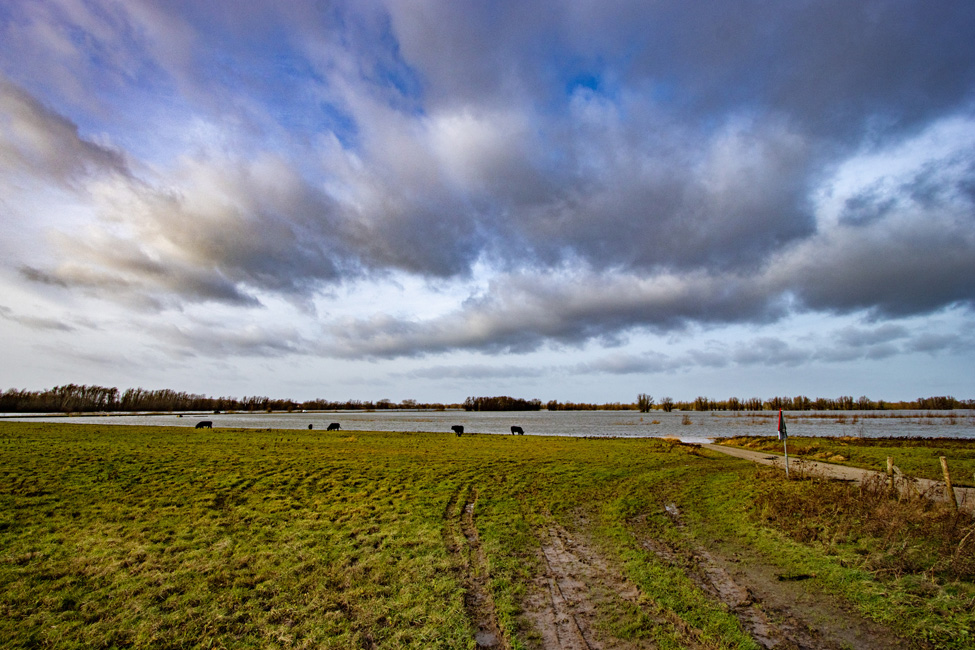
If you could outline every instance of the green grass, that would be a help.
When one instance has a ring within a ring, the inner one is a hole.
[[[975,441],[955,438],[869,438],[847,437],[791,437],[787,438],[789,455],[811,460],[822,461],[886,472],[888,456],[892,458],[894,464],[907,476],[943,481],[943,474],[939,457],[946,457],[954,486],[975,487]],[[717,443],[743,448],[781,454],[783,450],[782,442],[774,436],[740,436],[732,438],[717,439]]]
[[[653,439],[587,439],[523,436],[457,436],[428,433],[265,431],[2,422],[0,426],[0,647],[474,648],[474,632],[464,604],[464,557],[450,549],[447,517],[451,504],[476,490],[476,524],[498,622],[511,648],[531,647],[532,631],[521,614],[529,584],[543,571],[538,552],[542,532],[554,523],[577,528],[581,512],[588,522],[585,533],[642,593],[640,606],[606,604],[597,628],[617,638],[651,641],[659,647],[753,648],[754,644],[726,608],[705,596],[681,569],[657,558],[637,542],[649,533],[676,546],[721,537],[781,564],[783,571],[816,571],[824,588],[907,635],[928,628],[932,647],[955,647],[973,625],[971,578],[953,580],[929,571],[896,575],[870,569],[884,558],[864,558],[857,551],[872,544],[869,534],[827,545],[817,537],[804,538],[770,514],[765,504],[772,490],[814,490],[804,482],[787,482],[748,463]],[[662,508],[673,502],[685,513],[687,528],[676,530]]]

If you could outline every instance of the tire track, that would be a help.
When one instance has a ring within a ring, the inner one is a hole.
[[[901,646],[901,641],[884,629],[815,596],[809,590],[785,587],[782,576],[747,576],[740,570],[732,569],[732,564],[684,536],[689,548],[678,550],[652,538],[640,538],[640,545],[671,565],[682,567],[695,584],[711,597],[723,603],[762,649],[830,650],[853,646],[867,650]],[[844,629],[819,629],[811,618],[827,618],[847,621]],[[678,530],[684,529],[682,517],[675,504],[666,504],[665,513]],[[776,589],[767,589],[774,584]]]
[[[592,615],[589,605],[588,589],[581,579],[586,565],[566,549],[564,530],[552,528],[549,532],[549,539],[541,547],[547,570],[544,579],[547,583],[552,611],[543,611],[538,627],[542,633],[545,648],[560,648],[566,650],[593,650],[600,647],[593,638],[589,620]]]
[[[460,578],[465,590],[464,605],[475,632],[474,638],[477,650],[508,650],[509,646],[500,630],[489,586],[489,576],[487,560],[479,540],[474,518],[478,492],[468,485],[454,493],[448,502],[445,512],[444,542],[448,550],[454,557],[461,574]]]
[[[599,603],[612,598],[618,598],[638,606],[646,611],[640,601],[640,591],[636,586],[618,575],[590,548],[581,540],[572,536],[561,526],[553,525],[547,530],[540,549],[546,572],[535,580],[536,593],[527,603],[525,614],[541,637],[541,649],[546,650],[624,650],[654,647],[650,641],[628,641],[596,635],[595,625],[599,615],[597,610]]]

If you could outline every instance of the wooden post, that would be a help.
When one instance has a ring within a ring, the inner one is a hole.
[[[889,478],[889,482],[890,490],[893,491],[895,487],[895,484],[893,468],[893,461],[892,457],[888,456],[887,459],[887,473]]]
[[[941,455],[940,460],[946,485],[947,495],[953,511],[958,512],[958,506],[953,489],[947,464],[946,457],[942,456]]]
[[[785,468],[786,478],[789,479],[789,463],[787,447],[787,440],[784,436],[783,439],[784,448],[785,456]]]

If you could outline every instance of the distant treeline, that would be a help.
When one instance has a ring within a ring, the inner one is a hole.
[[[542,402],[537,399],[528,400],[506,396],[499,396],[495,397],[467,397],[462,407],[467,411],[539,411],[542,407]]]
[[[633,410],[637,407],[631,403],[626,403],[616,402],[600,404],[568,402],[560,402],[556,400],[552,400],[546,403],[546,409],[549,411],[586,411],[607,410],[612,411]]]
[[[855,399],[849,395],[836,398],[809,398],[805,396],[795,397],[775,397],[764,400],[760,398],[749,398],[745,399],[733,397],[721,401],[699,396],[693,402],[677,401],[665,396],[655,407],[665,411],[679,410],[712,411],[719,410],[730,411],[791,410],[797,411],[816,410],[834,411],[839,410],[949,410],[959,408],[975,408],[975,399],[960,400],[950,396],[941,396],[922,398],[916,400],[891,402],[882,400],[872,400],[864,396]]]
[[[151,390],[132,388],[121,391],[117,388],[69,384],[47,390],[35,391],[11,389],[0,394],[0,412],[44,413],[155,411],[284,411],[307,410],[372,410],[401,408],[442,409],[458,406],[435,403],[419,403],[414,400],[408,400],[398,403],[383,399],[376,402],[355,400],[333,401],[318,399],[299,402],[289,399],[273,399],[265,396],[235,397],[210,397],[167,389]]]
[[[385,398],[374,402],[357,400],[335,401],[320,399],[301,401],[254,396],[240,398],[228,397],[211,397],[166,389],[148,390],[141,388],[120,389],[83,385],[68,384],[40,391],[10,389],[0,394],[0,412],[45,413],[155,411],[265,411],[334,410],[434,409],[463,408],[468,411],[538,411],[544,408],[550,411],[577,410],[636,410],[641,409],[711,411],[812,410],[943,410],[975,408],[975,399],[962,400],[947,396],[920,398],[916,400],[892,402],[842,396],[838,398],[774,397],[769,399],[732,397],[722,401],[699,396],[694,401],[678,401],[666,396],[657,403],[652,396],[641,392],[636,403],[612,403],[600,404],[551,401],[544,404],[539,399],[523,399],[506,396],[488,397],[468,397],[463,404],[424,403],[409,399],[397,403]]]

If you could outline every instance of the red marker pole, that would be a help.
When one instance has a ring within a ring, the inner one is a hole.
[[[789,467],[787,447],[787,430],[785,422],[781,408],[779,411],[778,428],[778,433],[779,439],[783,441],[785,456],[785,469],[787,478],[789,478]]]

